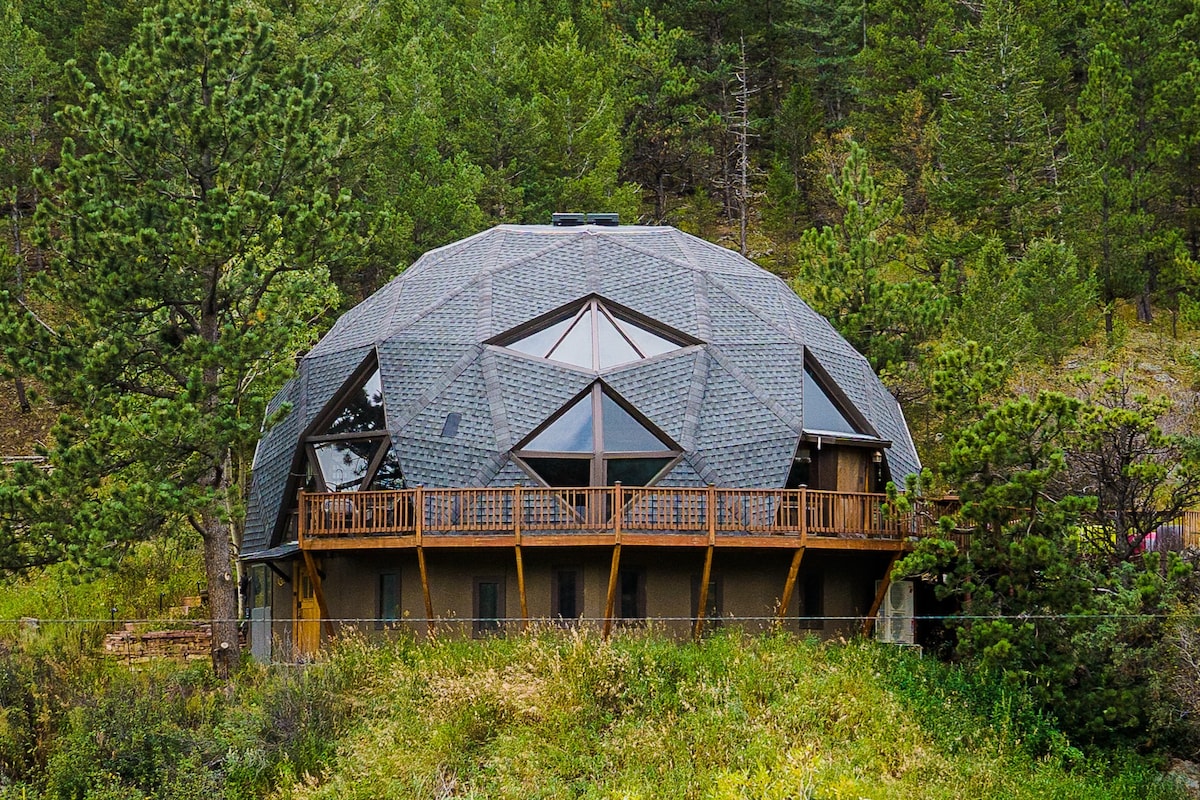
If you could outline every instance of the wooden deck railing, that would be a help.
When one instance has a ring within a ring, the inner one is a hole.
[[[576,533],[734,534],[899,539],[920,534],[917,515],[887,513],[886,495],[878,494],[818,491],[615,486],[580,488],[529,487],[429,489],[300,494],[301,527],[306,537],[361,537],[430,534],[519,534],[526,535]]]

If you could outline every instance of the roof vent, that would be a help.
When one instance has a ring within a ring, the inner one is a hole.
[[[602,226],[619,226],[619,214],[614,212],[594,212],[586,213],[571,212],[567,213],[552,213],[552,225],[560,227],[579,226],[587,224]]]
[[[581,226],[587,224],[587,216],[583,213],[552,213],[552,225],[560,227]]]

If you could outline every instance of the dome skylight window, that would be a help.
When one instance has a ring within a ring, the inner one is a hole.
[[[534,433],[514,454],[547,485],[566,487],[612,485],[617,482],[635,486],[649,485],[675,460],[681,450],[647,421],[641,420],[598,381],[589,389]]]
[[[585,368],[597,370],[645,359],[678,349],[691,343],[675,337],[665,331],[652,330],[650,326],[633,320],[627,315],[613,309],[594,296],[567,316],[556,314],[550,318],[549,324],[520,332],[514,337],[501,340],[503,346],[522,353]]]

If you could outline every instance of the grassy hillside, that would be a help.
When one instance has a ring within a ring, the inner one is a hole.
[[[136,674],[111,665],[43,681],[26,705],[11,695],[25,662],[9,653],[0,672],[0,692],[8,709],[0,733],[0,797],[209,798],[548,798],[1167,798],[1179,796],[1150,766],[1131,757],[1105,761],[1079,753],[1018,694],[1004,691],[984,677],[874,643],[822,644],[786,636],[747,638],[729,632],[696,644],[679,644],[642,631],[605,643],[594,636],[554,630],[505,640],[416,643],[406,640],[379,647],[359,641],[344,642],[327,660],[300,669],[248,667],[229,690],[212,683],[205,668],[167,668]],[[19,765],[13,755],[25,707],[33,733]]]

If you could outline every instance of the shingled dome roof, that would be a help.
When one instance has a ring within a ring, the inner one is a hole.
[[[287,402],[291,410],[265,434],[256,453],[243,552],[250,556],[282,543],[290,498],[320,471],[325,491],[369,488],[510,486],[517,483],[571,485],[623,482],[673,486],[784,487],[802,438],[872,443],[882,452],[887,473],[898,483],[920,465],[900,408],[863,358],[781,280],[733,252],[668,227],[502,226],[425,254],[409,269],[342,317],[299,364],[298,375],[273,400],[270,417]]]

